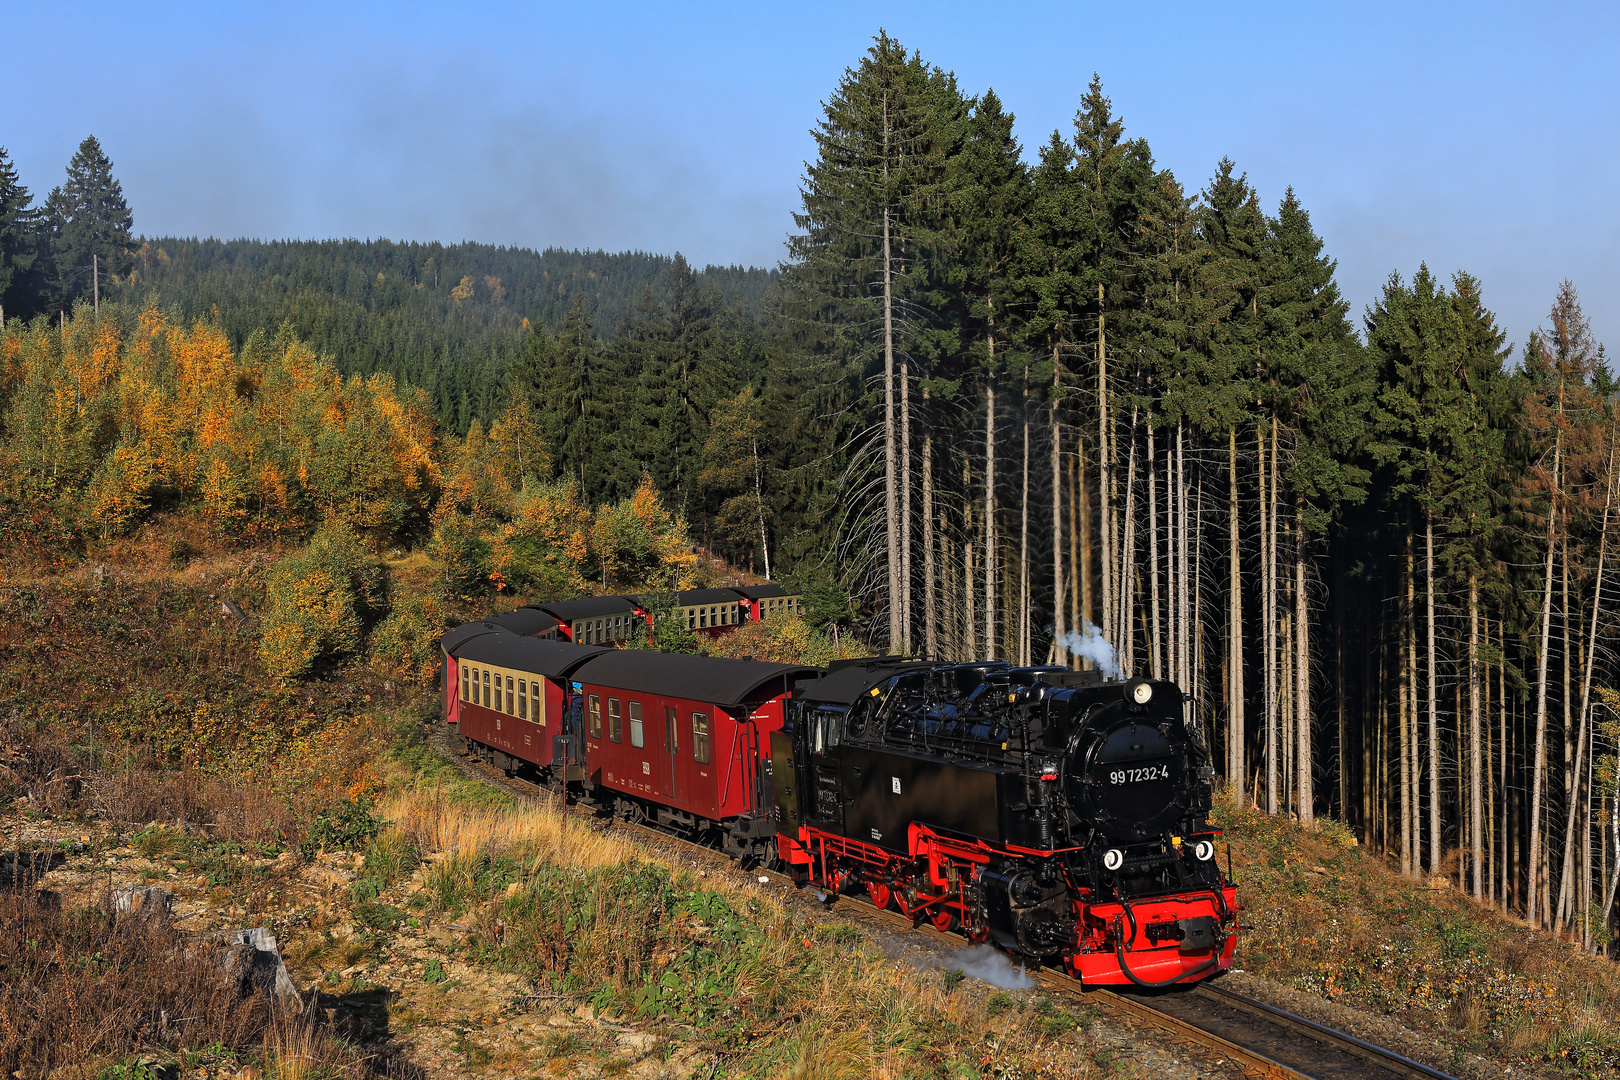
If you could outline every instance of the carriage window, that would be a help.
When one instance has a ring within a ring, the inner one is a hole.
[[[517,687],[518,691],[517,700],[517,714],[520,719],[528,719],[528,703],[527,690],[528,684],[526,679],[519,679]]]
[[[459,670],[459,692],[460,700],[466,701],[468,697],[468,669],[463,665]]]
[[[708,627],[708,615],[707,608],[700,608],[698,619],[700,629]]]
[[[666,727],[669,753],[673,755],[678,754],[678,712],[673,706],[665,706]]]
[[[632,701],[628,703],[630,731],[630,743],[632,747],[639,748],[644,747],[643,715],[641,702]]]
[[[506,697],[505,704],[505,712],[511,715],[515,715],[515,705],[514,678],[511,676],[507,676],[505,682]]]
[[[709,720],[707,714],[699,712],[693,712],[692,717],[693,759],[698,763],[708,763],[710,758],[709,745]]]
[[[622,721],[620,700],[615,698],[608,698],[608,707],[609,737],[613,743],[622,743]]]
[[[530,681],[531,699],[531,721],[544,726],[545,722],[545,717],[543,689],[543,684],[538,681]]]
[[[595,739],[600,739],[602,734],[601,704],[599,695],[589,695],[589,735]]]
[[[696,629],[697,623],[697,613],[695,608],[687,608],[686,613],[688,624],[688,630]]]
[[[491,697],[490,674],[487,670],[482,673],[482,705],[487,708],[491,707]]]

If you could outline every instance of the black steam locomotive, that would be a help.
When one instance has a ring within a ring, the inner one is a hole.
[[[1197,978],[1229,966],[1235,941],[1237,896],[1215,859],[1217,831],[1207,824],[1214,775],[1207,747],[1187,718],[1184,695],[1171,683],[1141,679],[1105,683],[1096,673],[989,663],[951,665],[867,659],[836,667],[820,678],[799,683],[771,746],[780,856],[806,880],[833,892],[864,889],[875,903],[1063,966],[1085,982],[1161,985]]]

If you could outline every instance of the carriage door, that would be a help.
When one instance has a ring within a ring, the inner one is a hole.
[[[677,802],[684,800],[684,787],[681,777],[680,747],[678,713],[674,706],[666,705],[664,709],[665,717],[665,746],[667,755],[670,780],[670,797]]]

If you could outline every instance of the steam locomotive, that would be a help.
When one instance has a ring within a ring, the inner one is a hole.
[[[876,904],[1060,968],[1087,985],[1165,986],[1204,978],[1230,967],[1238,929],[1236,888],[1215,857],[1218,832],[1207,823],[1214,773],[1179,688],[1158,680],[1106,681],[1095,672],[989,663],[944,664],[878,657],[823,668],[575,645],[526,637],[493,622],[465,624],[443,639],[444,715],[473,753],[511,773],[524,772],[603,812],[653,825],[720,848],[738,859],[775,863],[826,897],[862,891]]]

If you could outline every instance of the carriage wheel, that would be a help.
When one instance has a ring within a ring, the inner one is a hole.
[[[868,881],[865,888],[873,905],[880,909],[887,909],[890,905],[893,894],[889,885],[882,882]]]

